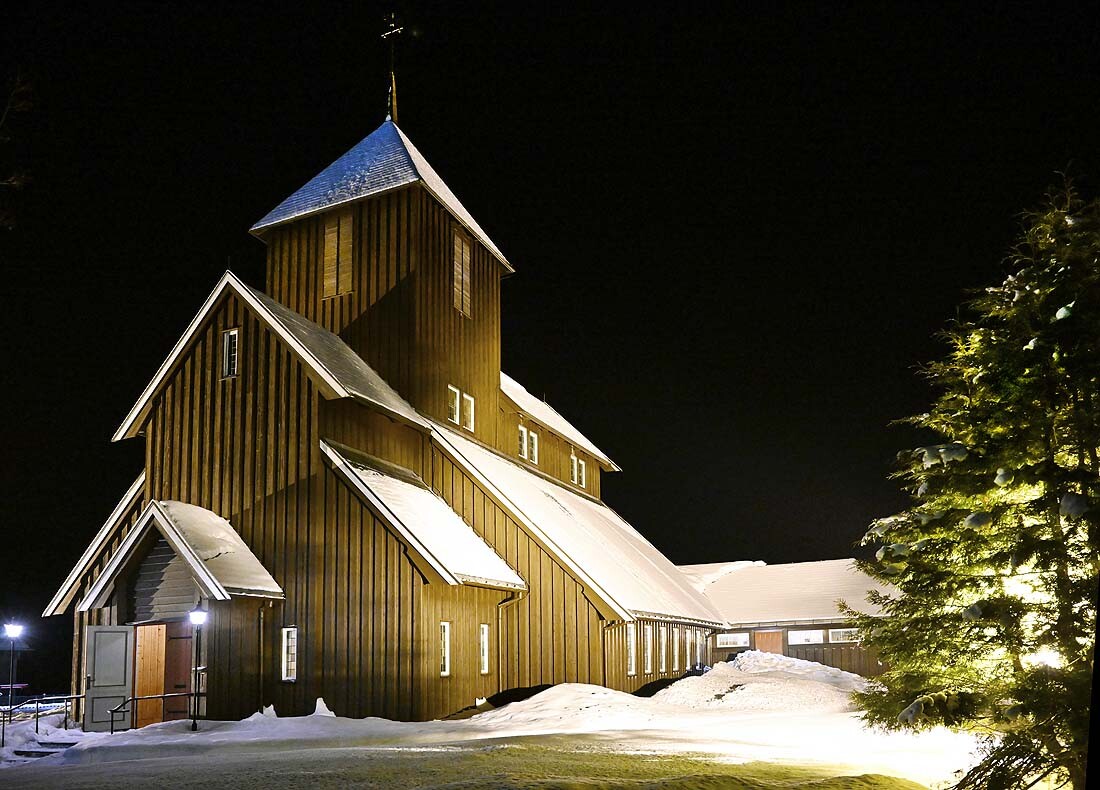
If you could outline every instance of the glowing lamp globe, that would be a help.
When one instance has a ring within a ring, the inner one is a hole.
[[[5,636],[11,639],[14,639],[20,637],[24,629],[23,625],[11,623],[6,623],[4,627]]]
[[[196,609],[189,612],[189,618],[192,625],[199,626],[204,625],[207,619],[207,611],[202,609]]]

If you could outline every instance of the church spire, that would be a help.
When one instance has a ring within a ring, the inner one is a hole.
[[[389,69],[390,83],[388,91],[387,112],[387,120],[392,120],[395,124],[398,120],[397,113],[397,99],[395,69],[395,48],[397,36],[405,29],[400,25],[395,13],[391,12],[386,18],[387,28],[380,38],[389,43]]]

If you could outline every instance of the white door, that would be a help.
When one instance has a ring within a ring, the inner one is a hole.
[[[135,629],[131,626],[88,626],[86,630],[86,665],[87,680],[83,728],[85,732],[108,731],[111,725],[111,709],[117,707],[133,694],[133,664]],[[114,715],[116,731],[130,728],[131,715],[127,712]]]

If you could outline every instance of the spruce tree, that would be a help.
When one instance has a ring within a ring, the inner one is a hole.
[[[960,788],[1025,788],[1044,778],[1084,790],[1094,650],[1100,523],[1100,202],[1084,202],[1068,184],[1050,197],[1042,210],[1027,216],[1022,237],[1007,261],[1011,271],[1002,284],[977,294],[964,319],[945,330],[950,352],[925,370],[938,394],[930,410],[907,420],[937,437],[932,444],[899,454],[898,477],[913,497],[909,510],[873,523],[863,542],[880,545],[874,561],[861,564],[869,574],[894,586],[892,594],[871,598],[883,608],[882,616],[856,616],[864,643],[877,651],[887,671],[859,700],[868,721],[891,728],[923,728],[941,724],[982,734],[982,760],[955,785]]]

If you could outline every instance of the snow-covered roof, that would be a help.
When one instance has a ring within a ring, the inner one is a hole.
[[[427,429],[428,423],[360,357],[336,335],[260,292],[249,287],[227,270],[173,348],[113,436],[113,441],[135,436],[155,396],[224,296],[232,292],[252,308],[258,318],[283,340],[323,386],[328,397],[339,398],[350,397],[376,407],[391,416],[409,424]]]
[[[580,495],[497,454],[436,423],[433,438],[523,524],[530,534],[564,565],[620,618],[630,620],[637,616],[653,616],[718,625],[723,619],[705,597],[694,590],[686,578],[667,558],[615,512],[599,501]]]
[[[282,599],[282,589],[247,546],[229,522],[209,510],[183,502],[154,500],[148,503],[133,528],[123,540],[78,607],[79,612],[103,606],[113,587],[117,575],[129,560],[150,530],[155,529],[161,533],[173,550],[187,565],[204,596],[216,600],[229,600],[232,595]]]
[[[696,565],[682,565],[677,568],[688,577],[694,588],[703,593],[709,585],[731,572],[745,567],[766,565],[763,561],[733,561],[731,562]]]
[[[526,585],[520,576],[439,497],[411,473],[377,460],[363,457],[337,445],[322,440],[321,449],[336,469],[374,508],[417,554],[421,556],[449,585],[472,584],[526,590]]]
[[[501,391],[516,404],[523,413],[533,420],[594,457],[607,467],[615,471],[620,471],[619,467],[606,455],[560,414],[547,403],[528,392],[525,388],[505,373],[501,372]]]
[[[879,609],[866,601],[867,592],[871,590],[889,593],[891,589],[859,570],[852,559],[833,560],[772,565],[748,562],[721,563],[706,565],[682,566],[681,570],[696,580],[705,579],[704,593],[730,625],[774,624],[808,622],[834,622],[843,619],[836,603],[841,599],[855,610],[869,614],[879,614]]]
[[[250,230],[255,233],[280,224],[329,209],[336,206],[402,187],[419,181],[510,271],[514,271],[500,251],[409,139],[391,120],[387,119],[382,125],[323,170],[257,222]]]
[[[121,520],[134,504],[142,498],[146,477],[144,469],[118,502],[104,523],[44,610],[42,617],[63,614],[78,591],[80,581],[95,562],[104,547],[119,526]]]

